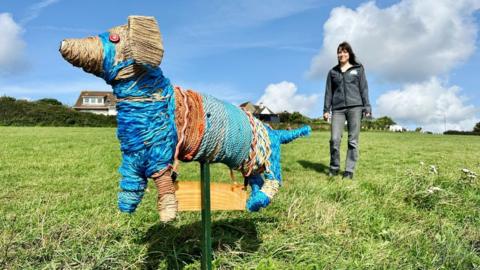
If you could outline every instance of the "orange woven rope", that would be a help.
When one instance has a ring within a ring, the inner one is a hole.
[[[205,129],[204,114],[201,95],[191,90],[184,91],[179,87],[175,87],[175,101],[176,105],[175,114],[175,120],[177,128],[177,135],[179,139],[175,156],[182,161],[191,161],[197,153],[201,143]]]
[[[176,171],[178,166],[178,157],[179,153],[184,141],[185,135],[185,131],[187,127],[188,123],[189,106],[187,105],[188,106],[183,106],[184,110],[183,116],[184,122],[183,120],[182,126],[178,125],[177,126],[177,133],[178,141],[176,147],[174,158],[173,170]],[[176,96],[180,101],[181,97],[182,96],[184,103],[182,104],[188,104],[187,101],[187,97],[184,93],[184,92],[179,89],[176,93],[181,94]],[[177,88],[176,86],[175,91]]]
[[[171,174],[172,166],[171,168],[170,166],[165,169],[152,175],[152,178],[157,188],[158,192],[158,196],[159,198],[165,194],[171,193],[175,193],[175,190],[173,182],[171,178]]]

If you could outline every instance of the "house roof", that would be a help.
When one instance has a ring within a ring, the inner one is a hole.
[[[73,108],[80,109],[108,109],[108,107],[115,106],[116,104],[116,99],[112,92],[106,91],[90,91],[86,90],[81,92]],[[86,97],[103,97],[104,99],[104,104],[102,105],[83,105],[83,98]]]
[[[267,115],[271,114],[276,115],[272,110],[267,107],[263,105],[254,105],[252,102],[248,101],[239,105],[239,107],[244,108],[253,114],[263,115]]]
[[[259,110],[259,114],[275,114],[274,112],[267,107],[260,107]]]
[[[239,105],[239,107],[244,109],[248,111],[253,114],[256,114],[258,109],[258,106],[255,105],[249,101],[247,102],[245,102]]]
[[[245,107],[250,104],[250,105],[255,106],[254,104],[249,101],[245,102],[239,105],[239,107],[243,107],[241,108]]]

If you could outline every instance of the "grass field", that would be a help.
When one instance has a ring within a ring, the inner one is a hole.
[[[272,205],[258,213],[238,212],[213,212],[214,266],[220,269],[480,269],[480,176],[468,175],[462,169],[480,173],[480,138],[475,136],[453,136],[365,132],[360,135],[361,155],[354,181],[344,181],[339,177],[330,179],[325,173],[329,161],[327,132],[317,132],[308,138],[300,139],[282,148],[282,159],[284,184]],[[121,156],[114,128],[22,128],[0,127],[0,268],[11,269],[113,269],[198,269],[200,264],[200,213],[181,213],[177,221],[166,225],[159,223],[155,205],[156,192],[153,185],[134,215],[122,214],[117,210],[118,170]],[[199,163],[182,163],[179,180],[199,180]],[[213,165],[211,178],[217,181],[229,181],[227,168],[223,165]],[[342,157],[347,147],[344,139]]]

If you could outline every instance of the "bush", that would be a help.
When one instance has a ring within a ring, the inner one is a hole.
[[[288,113],[290,112],[285,111],[281,113],[279,113],[280,122],[285,123],[286,123],[307,124],[312,122],[312,120],[298,112]]]
[[[480,136],[480,132],[470,131],[462,131],[452,130],[448,130],[443,133],[445,135],[475,135]]]
[[[79,126],[102,127],[112,127],[116,126],[116,116],[111,116],[99,115],[88,113],[84,113],[78,112],[64,105],[56,99],[43,99],[33,102],[26,101],[4,96],[5,97],[0,97],[0,126]]]
[[[317,121],[310,123],[306,124],[300,123],[269,123],[270,126],[275,129],[283,129],[281,130],[295,129],[301,127],[305,125],[309,125],[312,129],[312,130],[316,130],[325,131],[330,129],[330,124],[326,122],[318,122]]]
[[[480,122],[476,123],[476,124],[473,129],[473,132],[477,132],[480,133]]]
[[[361,121],[361,125],[362,129],[371,130],[387,130],[391,125],[395,125],[396,123],[393,119],[387,116],[382,116],[384,117],[376,118],[377,119],[364,117]]]
[[[40,104],[46,104],[56,106],[62,106],[63,104],[59,101],[57,99],[49,98],[45,98],[43,99],[37,100],[36,102]]]

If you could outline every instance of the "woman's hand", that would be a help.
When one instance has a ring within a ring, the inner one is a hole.
[[[330,117],[330,113],[329,112],[325,112],[323,115],[323,119],[326,121],[328,121],[328,120]]]

